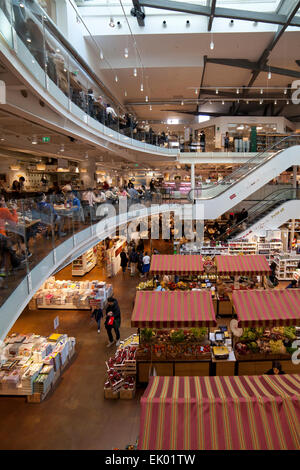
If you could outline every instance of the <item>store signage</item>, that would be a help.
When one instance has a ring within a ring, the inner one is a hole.
[[[59,325],[59,316],[57,316],[56,318],[55,316],[54,323],[54,330],[56,330]]]
[[[50,141],[50,137],[44,136],[46,137],[42,137],[42,142],[45,143],[49,143]]]

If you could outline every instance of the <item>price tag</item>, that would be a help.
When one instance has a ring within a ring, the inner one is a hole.
[[[59,325],[59,316],[57,316],[56,318],[55,316],[54,323],[54,330],[56,330]]]

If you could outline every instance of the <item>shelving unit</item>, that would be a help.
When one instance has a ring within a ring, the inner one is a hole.
[[[275,134],[263,133],[257,133],[257,152],[265,151],[267,148],[275,144],[280,140],[287,136],[289,134],[279,134],[273,133]]]
[[[257,248],[257,243],[255,242],[229,242],[228,245],[228,255],[232,255],[240,253],[248,255],[255,254],[256,254]]]
[[[276,242],[259,242],[257,245],[257,254],[261,254],[266,256],[267,260],[270,262],[273,257],[280,254],[282,252],[283,248],[283,244],[280,240]]]
[[[84,254],[72,262],[72,276],[83,276],[96,266],[96,254],[93,247]]]
[[[300,255],[277,255],[279,256],[275,256],[274,260],[277,265],[276,270],[276,277],[280,280],[291,280],[293,279],[293,275],[297,268],[297,266],[300,260]]]

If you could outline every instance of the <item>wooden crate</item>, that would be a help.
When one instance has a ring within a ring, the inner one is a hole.
[[[136,391],[135,387],[132,389],[123,389],[123,387],[120,391],[120,399],[125,399],[125,400],[129,399],[133,399],[135,397],[135,393]]]
[[[104,398],[107,399],[119,399],[120,393],[119,391],[115,392],[110,388],[104,388]]]
[[[175,376],[209,376],[210,374],[210,362],[176,362],[175,365]]]

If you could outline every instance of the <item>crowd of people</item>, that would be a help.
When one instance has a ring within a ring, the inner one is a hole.
[[[97,216],[97,209],[99,205],[106,203],[117,205],[122,197],[128,200],[129,205],[152,199],[156,191],[155,180],[151,181],[149,188],[144,185],[135,185],[133,181],[126,182],[120,187],[111,186],[105,181],[97,188],[88,188],[83,191],[75,190],[69,182],[61,187],[55,182],[46,194],[41,192],[30,198],[18,199],[16,195],[25,196],[24,189],[25,178],[20,176],[19,181],[14,181],[10,192],[2,190],[0,194],[0,277],[4,278],[9,274],[20,268],[25,261],[32,256],[31,248],[38,239],[50,239],[54,236],[58,240],[62,240],[75,229],[77,225],[99,220],[104,216]]]

